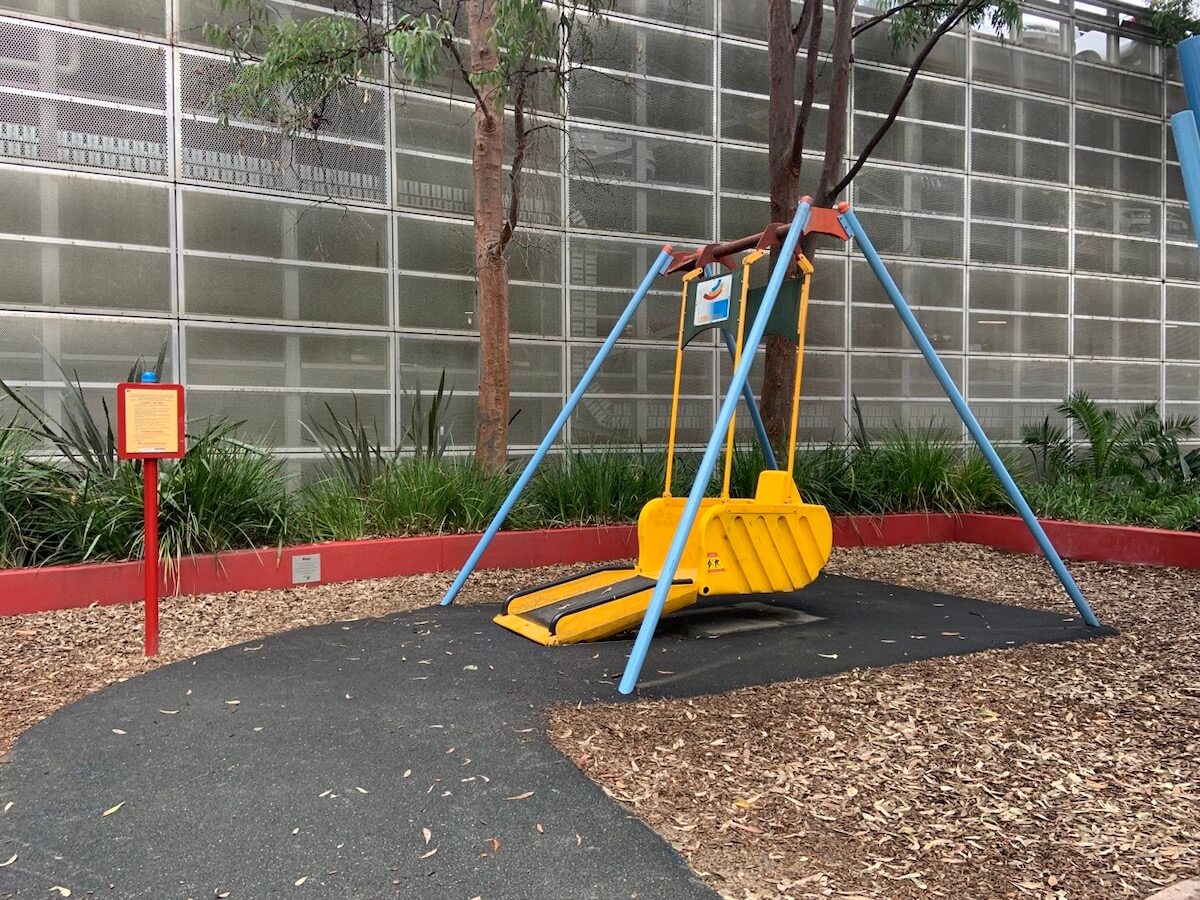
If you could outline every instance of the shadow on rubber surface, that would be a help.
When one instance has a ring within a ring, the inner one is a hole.
[[[98,896],[263,898],[303,891],[317,897],[520,898],[714,898],[667,843],[605,796],[548,742],[543,712],[551,704],[619,701],[615,686],[632,643],[627,639],[545,648],[491,624],[494,607],[468,606],[427,610],[294,631],[167,666],[69,705],[22,736],[0,769],[0,821],[0,858],[18,857],[0,871],[0,896],[45,897],[55,885]],[[1050,643],[1113,633],[1088,628],[1072,615],[991,604],[836,576],[824,576],[800,594],[695,611],[665,620],[648,657],[640,696],[683,696],[1026,643]]]

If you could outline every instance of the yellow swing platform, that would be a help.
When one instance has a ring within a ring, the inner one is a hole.
[[[662,610],[667,614],[695,604],[701,599],[796,591],[812,582],[829,559],[832,541],[831,519],[823,506],[803,502],[793,478],[806,323],[812,266],[805,256],[797,254],[795,277],[785,282],[770,316],[767,332],[789,336],[797,343],[796,377],[791,412],[789,451],[786,467],[761,471],[753,498],[730,497],[735,421],[731,421],[727,433],[721,495],[703,500]],[[494,622],[543,645],[561,645],[599,639],[630,629],[643,620],[688,498],[671,496],[683,350],[694,337],[711,329],[720,329],[733,356],[734,370],[740,361],[748,316],[753,319],[765,291],[750,288],[750,268],[765,255],[762,246],[744,255],[739,266],[729,258],[713,259],[732,271],[700,281],[704,268],[694,267],[683,280],[664,494],[643,507],[638,522],[639,560],[635,567],[606,567],[518,592],[508,597]],[[762,430],[751,392],[744,395],[762,439]],[[764,445],[764,455],[773,463],[770,448]]]

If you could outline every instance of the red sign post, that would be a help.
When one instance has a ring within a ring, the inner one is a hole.
[[[142,382],[117,384],[117,452],[120,459],[143,460],[145,595],[145,654],[150,657],[158,654],[159,573],[158,558],[158,460],[164,458],[179,458],[185,454],[185,432],[184,389],[180,384],[156,384],[154,373],[143,373]]]

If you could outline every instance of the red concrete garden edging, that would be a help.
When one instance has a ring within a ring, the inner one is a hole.
[[[968,513],[964,514],[895,514],[876,517],[862,516],[834,517],[834,545],[843,547],[876,546],[954,542],[980,544],[1011,552],[1038,553],[1036,543],[1022,520],[1016,516]],[[1200,532],[1185,532],[1139,527],[1042,520],[1045,531],[1060,554],[1065,559],[1200,569]]]
[[[185,557],[176,572],[163,572],[162,596],[199,594],[241,590],[262,590],[451,570],[461,567],[476,544],[478,533],[335,542],[268,549],[231,551],[215,555]],[[141,561],[19,569],[0,570],[0,616],[143,600]],[[635,525],[499,532],[480,562],[483,568],[524,568],[570,562],[604,562],[638,555]]]
[[[280,588],[458,569],[466,559],[479,535],[465,534],[338,542],[273,549],[232,551],[215,556],[186,557],[176,572],[164,573],[163,596]],[[0,570],[0,616],[142,600],[142,564],[136,561]],[[1036,553],[1036,545],[1019,517],[976,514],[897,514],[882,516],[834,517],[834,544],[841,547],[967,542],[1023,553]],[[1064,522],[1045,521],[1045,528],[1059,552],[1068,559],[1168,566],[1200,569],[1200,533]],[[574,562],[603,562],[637,556],[636,527],[623,525],[499,533],[480,564],[492,568],[521,568]]]

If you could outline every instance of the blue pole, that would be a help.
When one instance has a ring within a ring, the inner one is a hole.
[[[1197,123],[1194,113],[1186,110],[1171,116],[1171,124],[1192,220],[1194,236],[1195,240],[1200,241],[1200,135],[1197,131]]]
[[[751,419],[768,468],[776,471],[779,467],[768,437],[756,400],[749,382],[743,386],[742,395],[748,408]],[[736,358],[735,338],[723,329],[718,329],[723,339],[731,358]]]
[[[741,360],[733,375],[666,557],[619,686],[621,694],[630,694],[635,688],[651,642],[708,484],[726,439],[727,430],[754,361],[755,353],[763,337],[770,314],[783,281],[793,262],[796,246],[807,224],[811,207],[811,197],[803,197],[777,256],[759,311],[745,340]]]
[[[564,426],[619,337],[634,315],[656,278],[663,273],[671,257],[671,246],[666,244],[662,249],[627,306],[573,391],[488,527],[442,600],[441,605],[451,604],[472,572]]]
[[[1189,107],[1195,117],[1200,121],[1200,36],[1192,36],[1180,42],[1177,47],[1177,56],[1180,66],[1181,75]]]
[[[1097,627],[1099,623],[1085,598],[978,422],[915,317],[870,240],[848,204],[843,203],[838,206],[840,219],[860,248],[910,334],[918,346],[940,384],[992,468],[1073,602],[1087,625]]]

